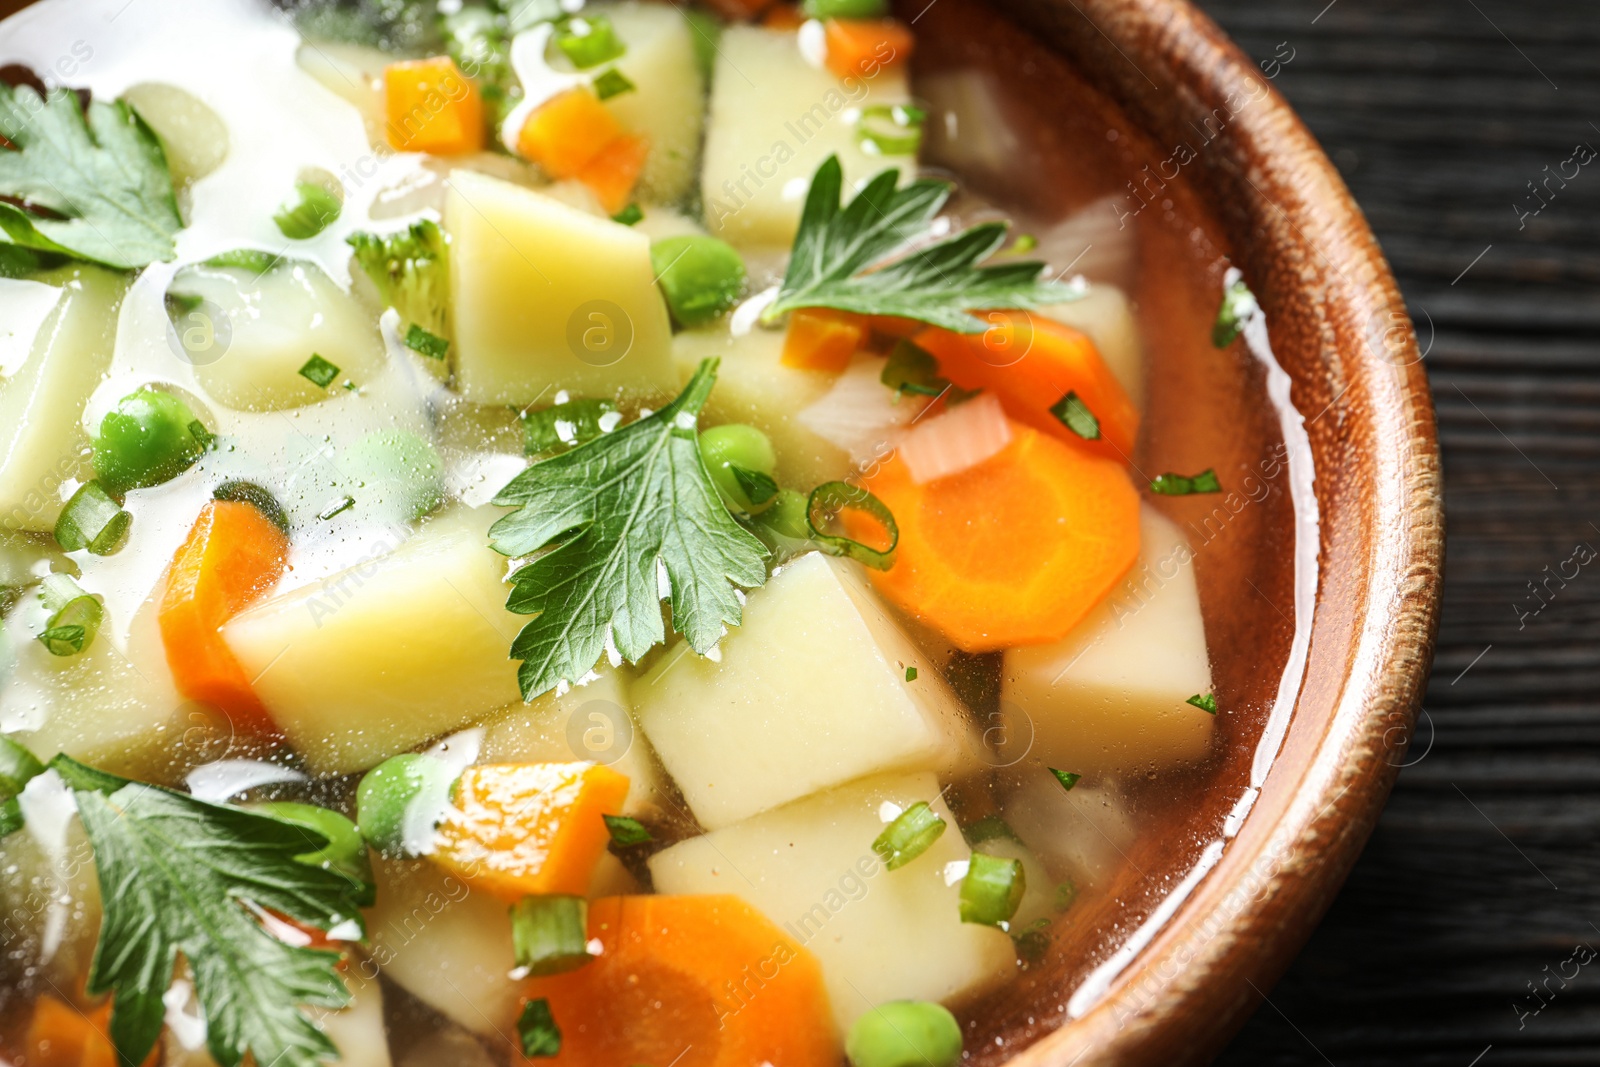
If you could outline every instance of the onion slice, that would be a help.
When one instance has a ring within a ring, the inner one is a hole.
[[[921,485],[974,467],[1002,451],[1012,438],[1012,432],[999,400],[992,394],[984,393],[914,427],[900,438],[898,451],[914,483]]]

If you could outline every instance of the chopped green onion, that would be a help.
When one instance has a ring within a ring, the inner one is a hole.
[[[1058,913],[1068,910],[1077,898],[1077,887],[1070,879],[1057,885],[1053,900],[1053,910]]]
[[[888,570],[893,566],[895,549],[898,543],[899,531],[892,512],[875,496],[867,490],[841,482],[828,482],[813,490],[807,505],[807,519],[813,538],[828,551],[841,555],[878,570]],[[884,526],[889,541],[885,548],[877,549],[842,535],[829,534],[821,528],[830,517],[847,508],[866,513],[876,519]]]
[[[1021,902],[1025,889],[1025,877],[1021,861],[975,852],[971,856],[966,876],[961,883],[959,911],[962,922],[1000,926],[1010,921]]]
[[[908,683],[916,680],[918,676],[918,669],[912,665],[905,668],[905,679]]]
[[[1169,472],[1157,476],[1150,484],[1151,491],[1165,495],[1186,495],[1222,492],[1221,487],[1214,470],[1209,468],[1191,477],[1187,477]]]
[[[610,68],[593,80],[592,86],[599,100],[604,101],[616,96],[636,90],[636,85],[616,68]]]
[[[889,824],[872,843],[872,848],[890,871],[895,870],[909,863],[928,849],[944,832],[946,824],[927,802],[919,801],[910,806]]]
[[[609,19],[603,16],[574,17],[568,24],[568,30],[557,39],[557,45],[578,70],[587,70],[625,55],[626,47],[616,33]]]
[[[315,352],[308,361],[299,369],[298,373],[309,381],[321,388],[328,388],[340,372],[340,368]]]
[[[561,1033],[555,1022],[547,998],[531,999],[525,1004],[517,1024],[523,1055],[529,1058],[544,1058],[558,1056],[561,1046]]]
[[[552,895],[525,897],[511,908],[513,943],[516,964],[530,976],[541,977],[572,971],[592,959],[587,949],[587,900],[582,896]]]
[[[445,339],[430,332],[414,322],[409,327],[404,338],[405,346],[431,359],[444,360],[449,352],[449,343]]]
[[[46,628],[38,638],[53,655],[64,657],[82,652],[93,640],[103,619],[103,607],[99,599],[84,592],[70,576],[56,572],[46,577],[41,584],[40,595],[49,614],[45,624]]]
[[[256,483],[244,480],[230,480],[222,483],[213,491],[213,498],[220,501],[237,501],[253,505],[270,521],[286,534],[290,532],[289,520],[284,510],[275,497],[268,489]]]
[[[846,1040],[846,1052],[851,1067],[956,1067],[962,1060],[962,1039],[960,1026],[952,1014],[939,1004],[919,1001],[893,1001],[878,1005],[852,1025]]]
[[[1052,774],[1066,791],[1072,790],[1077,783],[1081,780],[1082,775],[1078,773],[1062,771],[1054,768],[1048,768]]]
[[[1014,832],[1008,824],[999,815],[989,815],[961,828],[963,836],[969,845],[975,847],[983,843],[994,840],[1019,841]]]
[[[121,547],[132,521],[132,515],[121,507],[99,482],[92,480],[81,485],[63,508],[54,528],[55,539],[63,549],[70,552],[86,549],[92,554],[100,556],[110,555]]]
[[[327,839],[327,844],[293,857],[300,863],[341,874],[357,888],[357,900],[363,906],[370,906],[375,900],[376,889],[367,844],[356,825],[339,812],[313,804],[283,801],[260,804],[259,810],[280,820],[311,831]]]
[[[613,221],[628,226],[633,226],[644,219],[644,213],[637,202],[632,202],[620,212],[612,216]]]
[[[736,481],[744,497],[753,505],[758,507],[768,503],[777,496],[779,488],[776,482],[769,474],[759,471],[754,471],[735,465],[730,465],[729,470]]]
[[[866,154],[880,156],[914,156],[919,151],[922,141],[926,112],[919,108],[903,105],[871,105],[861,110],[856,129],[856,139]]]
[[[1259,305],[1254,295],[1241,279],[1234,281],[1225,288],[1212,331],[1212,342],[1215,348],[1225,348],[1242,333],[1246,321],[1259,310]]]
[[[301,180],[296,182],[296,200],[285,203],[273,217],[280,232],[289,240],[307,240],[322,232],[338,218],[342,209],[342,197],[331,189],[316,181]]]
[[[1206,694],[1197,694],[1186,699],[1186,703],[1212,715],[1217,715],[1218,707],[1213,694]]]
[[[355,503],[354,496],[347,494],[331,502],[318,514],[318,518],[325,521],[330,520],[353,507]]]
[[[622,419],[614,403],[603,399],[579,399],[560,403],[548,408],[522,415],[525,454],[534,456],[561,453],[586,443],[614,430]]]
[[[609,815],[603,815],[602,818],[609,832],[612,845],[619,848],[626,848],[648,843],[654,840],[650,831],[639,821],[630,817]]]
[[[1075,392],[1070,391],[1049,409],[1050,413],[1073,433],[1086,440],[1096,440],[1101,437],[1100,422]]]

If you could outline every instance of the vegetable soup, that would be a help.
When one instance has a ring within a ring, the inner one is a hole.
[[[1254,298],[1181,170],[1206,145],[1153,146],[1043,45],[972,0],[895,13],[881,0],[714,0],[703,8],[659,0],[42,0],[0,27],[0,611],[0,1054],[17,1065],[569,1064],[578,1067],[941,1067],[1006,1059],[996,1019],[1037,1035],[1083,1013],[1237,831],[1282,734],[1284,702],[1244,697],[1261,676],[1293,695],[1318,537],[1303,435]],[[1294,633],[1287,663],[1252,654],[1262,627]]]

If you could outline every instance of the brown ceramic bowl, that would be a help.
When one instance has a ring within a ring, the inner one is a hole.
[[[1138,462],[1150,470],[1248,471],[1279,439],[1258,372],[1247,360],[1225,361],[1205,340],[1225,262],[1240,267],[1266,312],[1272,349],[1292,383],[1290,398],[1307,423],[1321,536],[1309,644],[1298,690],[1277,696],[1295,629],[1292,514],[1282,493],[1232,516],[1196,564],[1220,703],[1218,758],[1201,773],[1172,780],[1161,833],[1140,836],[1110,888],[1076,906],[1048,956],[1013,986],[964,1010],[971,1064],[1038,1067],[1201,1063],[1216,1053],[1270,989],[1328,907],[1373,827],[1399,767],[1430,662],[1439,599],[1443,533],[1434,419],[1419,353],[1391,273],[1358,207],[1316,142],[1271,85],[1276,56],[1258,65],[1183,0],[902,0],[900,14],[917,25],[919,69],[988,68],[1029,105],[1031,123],[1006,193],[1043,214],[1071,209],[1125,185],[1194,229],[1141,224],[1140,319],[1155,378]],[[1203,877],[1183,881],[1251,782],[1260,786],[1254,803]],[[1142,924],[1151,938],[1088,998],[1084,983],[1108,972],[1118,935]],[[1076,149],[1114,131],[1111,164],[1084,178]],[[1269,719],[1286,725],[1275,759],[1257,772],[1252,755]],[[1214,504],[1166,500],[1163,509],[1193,530],[1203,529]],[[0,17],[26,6],[26,0],[0,0]]]
[[[1039,177],[1005,176],[1009,197],[1042,209],[1080,206],[1109,187],[1085,160],[1115,141],[1110,189],[1130,191],[1177,223],[1142,226],[1137,300],[1153,384],[1138,462],[1147,472],[1215,467],[1238,476],[1275,443],[1276,424],[1263,425],[1261,381],[1203,340],[1227,261],[1241,269],[1266,312],[1272,350],[1292,381],[1292,404],[1306,420],[1320,521],[1319,568],[1302,683],[1278,697],[1293,632],[1292,516],[1286,506],[1249,508],[1196,557],[1218,701],[1238,714],[1219,719],[1221,756],[1187,796],[1179,779],[1157,835],[1146,833],[1127,851],[1128,867],[1066,927],[1047,959],[1002,993],[967,1010],[969,1062],[1025,1067],[1197,1063],[1213,1056],[1261,1001],[1322,917],[1368,837],[1397,773],[1430,664],[1440,590],[1443,536],[1437,443],[1430,397],[1404,305],[1374,236],[1329,159],[1270,82],[1294,44],[1260,64],[1244,54],[1207,17],[1182,0],[904,0],[899,13],[916,21],[920,70],[989,69],[1023,105],[1026,143],[1015,168]],[[1260,795],[1209,871],[1185,888],[1182,880],[1253,780]],[[1106,932],[1146,921],[1164,903],[1172,910],[1108,984]],[[1276,704],[1287,727],[1273,763],[1253,773],[1253,748]],[[1213,502],[1162,500],[1163,510],[1196,533]],[[1196,271],[1211,271],[1207,304],[1186,293]],[[1098,1000],[1082,992],[1097,977]]]

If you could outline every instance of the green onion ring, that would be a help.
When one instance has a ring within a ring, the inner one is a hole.
[[[915,155],[919,150],[923,135],[923,125],[927,116],[923,109],[908,105],[873,105],[863,109],[858,120],[856,133],[858,142],[880,155]]]
[[[832,554],[845,556],[872,568],[887,571],[893,566],[899,533],[893,514],[884,503],[867,490],[844,482],[834,481],[817,486],[811,493],[807,507],[807,521],[814,539]],[[863,512],[879,520],[888,532],[889,542],[888,547],[880,551],[846,536],[826,533],[821,525],[846,508]]]

